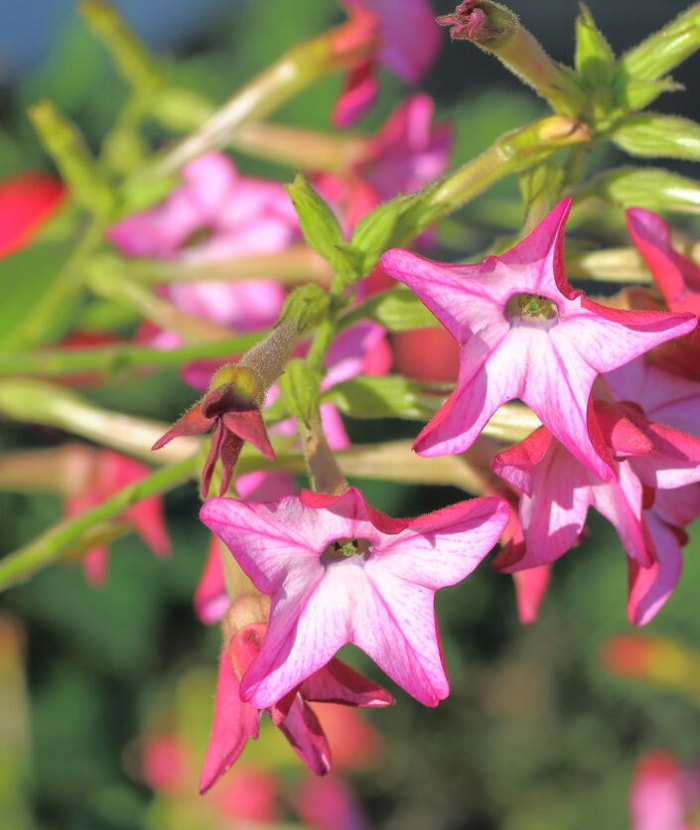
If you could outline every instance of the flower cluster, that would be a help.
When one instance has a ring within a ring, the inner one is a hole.
[[[92,584],[106,583],[108,542],[133,529],[159,558],[171,550],[160,495],[198,478],[201,522],[212,541],[193,601],[198,618],[223,632],[213,719],[200,779],[200,793],[207,793],[265,729],[275,727],[308,769],[321,778],[331,771],[333,740],[317,705],[339,705],[347,712],[388,707],[404,692],[426,707],[435,707],[451,693],[434,595],[467,579],[500,543],[492,568],[513,577],[521,622],[535,623],[556,561],[586,541],[591,506],[614,527],[627,561],[629,622],[645,626],[667,602],[680,579],[689,526],[700,514],[700,268],[692,241],[681,244],[659,211],[697,213],[700,187],[667,171],[628,168],[588,178],[582,160],[588,148],[607,140],[629,154],[700,160],[700,124],[641,111],[672,84],[668,73],[700,44],[697,6],[618,60],[582,6],[573,68],[555,63],[508,9],[490,0],[464,0],[453,13],[435,18],[427,0],[344,0],[345,22],[292,48],[220,106],[177,86],[102,1],[82,4],[134,91],[96,163],[75,127],[47,101],[31,110],[38,131],[65,182],[27,173],[0,185],[0,258],[35,264],[15,254],[37,237],[47,259],[64,238],[76,237],[73,255],[61,254],[54,283],[43,273],[9,297],[0,338],[0,416],[76,433],[98,447],[56,439],[56,446],[3,457],[0,486],[20,492],[49,492],[62,498],[63,522],[0,564],[0,587],[23,579],[51,560],[80,557]],[[449,170],[456,125],[437,119],[434,99],[418,90],[403,98],[372,133],[353,128],[376,101],[384,70],[414,87],[432,66],[440,46],[440,26],[491,53],[546,101],[553,114],[503,135],[477,157]],[[630,805],[635,827],[685,828],[697,803],[697,774],[672,756],[650,755],[638,769]],[[172,426],[112,409],[67,387],[146,375],[171,367],[191,402],[183,415],[167,414]],[[465,261],[444,261],[465,215],[454,213],[510,174],[520,179],[524,229],[480,253],[490,223],[465,229]],[[392,482],[457,485],[470,494],[420,516],[393,518],[371,505],[357,482],[369,477]],[[180,799],[192,749],[184,735],[167,728],[141,748],[143,776],[158,791]],[[258,795],[247,805],[235,780],[214,790],[212,820],[276,821],[280,779],[256,769],[246,780]],[[338,72],[341,90],[323,131],[268,117],[297,93]],[[318,827],[334,827],[333,804],[341,804],[351,829],[354,799],[328,777],[291,809]],[[344,416],[421,421],[409,440],[383,438],[365,446]],[[290,184],[253,174],[237,154],[300,171]],[[618,282],[608,265],[628,267],[641,285],[595,295],[590,284]],[[388,678],[389,691],[350,665],[358,649]],[[184,129],[190,134],[147,153],[152,131]],[[593,250],[588,234],[624,240],[625,249]]]

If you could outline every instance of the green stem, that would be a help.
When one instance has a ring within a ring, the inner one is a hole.
[[[38,571],[58,560],[86,533],[99,523],[112,519],[122,513],[132,505],[150,496],[167,492],[197,475],[193,457],[187,457],[171,465],[158,470],[141,480],[124,488],[118,493],[94,508],[74,518],[62,521],[43,533],[30,543],[5,556],[0,562],[0,591],[27,580]]]
[[[505,175],[521,171],[541,161],[559,149],[591,140],[590,130],[587,125],[564,116],[550,116],[524,128],[501,136],[490,148],[443,180],[435,190],[428,196],[427,203],[436,207],[443,216],[473,198]]]
[[[15,327],[1,342],[3,352],[20,352],[42,343],[58,331],[57,320],[61,322],[63,329],[67,328],[71,316],[75,316],[80,309],[79,298],[84,289],[83,274],[83,266],[102,238],[105,225],[102,219],[94,217],[77,246],[70,257],[60,270],[55,281],[32,308],[20,326]]]
[[[151,283],[179,283],[183,282],[251,280],[272,278],[285,284],[307,283],[312,282],[327,286],[331,276],[328,263],[307,246],[300,243],[291,246],[282,252],[243,256],[223,262],[181,262],[157,260],[117,260],[119,267],[136,280]]]
[[[371,55],[377,44],[370,39],[359,40],[353,34],[354,24],[348,22],[317,37],[296,45],[266,69],[243,86],[197,130],[170,148],[143,171],[144,176],[162,177],[174,173],[190,160],[206,151],[225,146],[240,129],[253,122],[261,121],[294,96],[318,80],[335,71],[351,68],[360,59]]]
[[[42,381],[18,378],[0,381],[0,414],[16,420],[56,427],[106,446],[154,461],[150,448],[167,429],[167,425],[159,422],[111,411],[95,405],[66,388]],[[194,452],[200,444],[198,438],[183,438],[162,449],[156,456],[160,462],[177,461]]]
[[[229,359],[244,352],[261,339],[263,333],[258,332],[225,340],[190,345],[166,351],[131,345],[118,345],[95,348],[43,350],[30,353],[10,354],[0,354],[0,375],[28,375],[46,378],[57,377],[86,372],[109,376],[132,370],[155,370],[170,367],[180,367],[192,361],[202,359]]]

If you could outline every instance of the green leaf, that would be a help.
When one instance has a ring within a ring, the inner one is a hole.
[[[344,329],[356,322],[366,319],[370,319],[380,324],[390,331],[406,331],[418,328],[433,327],[438,327],[440,324],[431,312],[427,309],[413,292],[403,287],[399,287],[374,295],[341,319],[340,327]]]
[[[308,366],[304,360],[297,358],[289,362],[284,372],[278,380],[282,396],[288,411],[301,423],[310,424],[317,416],[320,391],[320,375]]]
[[[576,69],[589,89],[595,89],[599,87],[609,86],[613,83],[615,75],[615,56],[607,41],[596,26],[587,7],[582,4],[581,9],[581,14],[576,21],[576,33],[575,64]]]
[[[406,201],[402,196],[382,204],[363,217],[357,225],[352,236],[352,247],[362,255],[362,268],[363,276],[366,276],[382,254],[391,243],[391,238],[399,216]]]
[[[643,109],[664,93],[682,90],[683,86],[675,82],[669,77],[658,80],[644,80],[626,77],[621,70],[618,74],[618,90],[616,95],[619,106],[625,111],[634,111]]]
[[[0,351],[13,341],[13,334],[23,328],[25,316],[29,313],[52,284],[59,270],[72,251],[73,243],[63,241],[32,245],[0,260],[0,294],[3,298],[0,308]],[[62,332],[65,327],[65,320],[56,318],[52,327],[52,334]],[[66,307],[66,320],[78,311],[78,307]]]
[[[658,81],[700,48],[700,7],[696,2],[683,12],[674,20],[630,50],[620,59],[619,66],[626,77],[637,80],[649,80]]]
[[[611,131],[610,138],[616,145],[631,155],[643,157],[669,157],[700,161],[700,124],[685,118],[647,113],[627,117]]]
[[[421,401],[421,393],[422,387],[397,375],[379,377],[360,377],[349,380],[335,386],[322,396],[322,401],[334,403],[341,412],[356,418],[375,418],[394,417],[413,420],[427,420],[434,414],[434,410]]]
[[[293,182],[285,186],[291,198],[299,218],[301,229],[305,239],[311,248],[330,263],[336,247],[345,244],[341,228],[332,210],[302,175],[298,174]]]
[[[582,196],[595,195],[619,207],[640,207],[655,211],[665,211],[700,214],[700,184],[696,181],[661,168],[642,168],[626,167],[596,176],[578,195]]]

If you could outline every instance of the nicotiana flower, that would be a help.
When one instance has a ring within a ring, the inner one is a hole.
[[[145,477],[150,471],[146,464],[115,451],[106,449],[90,450],[86,447],[76,447],[74,454],[74,480],[67,485],[69,493],[65,500],[65,511],[67,516],[77,516],[93,508],[125,487]],[[170,553],[170,543],[165,524],[162,501],[159,496],[150,496],[126,509],[122,515],[124,520],[133,524],[135,530],[156,556],[163,557]],[[99,545],[87,552],[82,561],[85,573],[90,582],[96,585],[102,585],[107,579],[108,545]]]
[[[671,228],[661,217],[649,211],[639,208],[631,208],[626,213],[627,224],[631,236],[663,295],[669,308],[673,311],[689,311],[700,316],[700,267],[673,249],[671,235]]]
[[[331,702],[360,707],[381,707],[393,704],[393,698],[385,690],[363,677],[338,659],[332,659],[293,687],[279,700],[267,707],[263,707],[300,757],[315,773],[322,775],[331,770],[331,753],[322,726],[308,701]],[[257,657],[266,639],[265,624],[249,624],[236,631],[224,645],[220,661],[214,716],[210,738],[203,765],[200,786],[201,793],[206,792],[237,759],[249,739],[257,739],[262,711],[240,697],[240,677]]]
[[[691,260],[673,249],[671,227],[660,217],[639,207],[627,211],[627,222],[630,234],[651,273],[669,309],[673,311],[685,311],[700,316],[700,268]],[[700,332],[697,328],[687,336],[662,345],[651,352],[650,357],[655,363],[673,373],[700,380]]]
[[[410,287],[458,341],[461,348],[459,377],[453,394],[417,438],[414,447],[419,454],[428,456],[461,452],[470,447],[496,409],[506,401],[519,398],[531,408],[559,441],[594,474],[607,481],[613,476],[610,458],[590,406],[591,388],[599,374],[617,368],[660,343],[689,332],[698,324],[694,315],[659,312],[620,311],[597,304],[569,286],[563,266],[563,233],[572,200],[562,200],[527,238],[501,256],[491,256],[475,266],[433,262],[405,250],[389,250],[380,261],[385,271]]]
[[[244,442],[249,441],[266,457],[274,459],[275,453],[269,441],[260,408],[264,394],[259,392],[260,383],[256,373],[247,368],[234,365],[227,365],[219,369],[212,379],[209,391],[162,436],[155,443],[151,449],[157,450],[178,436],[201,434],[213,429],[210,450],[201,476],[201,493],[207,496],[217,460],[221,462],[221,473],[220,494],[225,493],[230,484],[235,466]]]
[[[446,122],[433,122],[434,106],[432,99],[427,94],[417,94],[408,98],[396,107],[376,136],[367,140],[363,156],[342,176],[327,174],[317,176],[313,183],[326,199],[339,208],[346,226],[353,228],[361,218],[383,201],[419,190],[444,173],[448,163],[453,131]]]
[[[645,754],[639,761],[635,770],[630,797],[630,811],[633,823],[632,830],[693,830],[699,826],[692,818],[700,805],[700,768],[698,764],[684,766],[674,757],[665,751],[653,751]]]
[[[343,645],[351,642],[367,653],[391,678],[422,703],[433,706],[448,695],[449,687],[441,653],[433,603],[435,590],[458,582],[469,575],[494,545],[508,520],[509,506],[499,498],[485,498],[462,502],[414,519],[392,519],[371,508],[355,487],[338,496],[303,491],[299,497],[287,497],[276,504],[246,503],[220,498],[211,499],[202,506],[201,520],[221,538],[259,591],[272,597],[269,624],[260,654],[241,680],[241,696],[258,709],[272,706],[329,661]]]
[[[345,88],[335,105],[333,119],[337,126],[348,127],[369,110],[377,97],[379,87],[376,75],[376,64],[383,65],[408,84],[416,84],[435,59],[440,46],[441,36],[428,0],[342,0],[348,9],[359,37],[362,32],[367,40],[375,39],[378,33],[380,45],[375,60],[369,59],[360,61],[350,72]]]
[[[285,249],[298,235],[298,222],[291,200],[280,182],[242,176],[228,157],[222,153],[208,153],[187,164],[182,171],[182,183],[159,205],[147,211],[131,215],[110,228],[108,236],[124,255],[202,264],[222,262],[252,255],[277,252]],[[242,332],[254,331],[272,325],[276,320],[284,299],[284,288],[270,274],[270,279],[226,281],[222,280],[172,283],[165,290],[169,298],[184,310]]]
[[[589,506],[593,506],[615,526],[628,557],[630,577],[629,619],[636,624],[647,623],[670,595],[680,575],[681,555],[680,548],[687,540],[683,528],[700,510],[700,440],[679,431],[647,421],[632,404],[611,404],[596,400],[595,407],[614,461],[616,475],[610,481],[602,481],[579,462],[543,426],[520,444],[495,456],[493,464],[495,471],[513,486],[521,490],[519,513],[523,536],[506,546],[496,561],[497,567],[508,572],[547,565],[577,544],[582,533]]]

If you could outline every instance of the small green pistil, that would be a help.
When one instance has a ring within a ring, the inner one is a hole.
[[[526,293],[519,293],[511,296],[506,304],[504,315],[507,321],[512,324],[539,326],[543,325],[547,327],[558,319],[558,311],[556,303],[548,298],[538,295]]]
[[[364,539],[357,539],[341,538],[328,544],[321,555],[322,564],[329,564],[346,560],[353,556],[357,555],[366,558],[370,552],[370,543]]]

